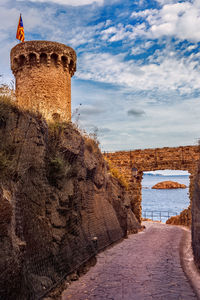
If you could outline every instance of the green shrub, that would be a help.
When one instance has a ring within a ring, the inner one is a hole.
[[[54,186],[59,188],[59,184],[62,179],[66,176],[70,168],[70,165],[62,158],[58,156],[49,160],[48,165],[48,174],[47,176],[50,184]]]

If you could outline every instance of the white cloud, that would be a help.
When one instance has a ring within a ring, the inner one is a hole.
[[[28,1],[35,2],[39,2],[43,3],[46,2],[58,4],[65,5],[76,6],[80,6],[89,5],[95,3],[101,5],[103,5],[104,1],[105,0],[30,0]]]
[[[161,93],[164,93],[169,91],[175,91],[181,94],[190,94],[196,89],[200,89],[200,76],[199,63],[195,59],[194,55],[185,58],[177,56],[175,52],[166,49],[163,51],[158,51],[149,58],[149,63],[140,65],[133,61],[126,61],[124,54],[112,55],[107,53],[83,54],[79,59],[79,70],[76,75],[79,78],[83,79],[115,84],[127,87],[133,91],[149,91],[156,90]]]
[[[187,47],[186,51],[190,51],[194,50],[197,46],[198,45],[191,45]]]
[[[200,39],[200,1],[197,0],[192,2],[188,1],[183,2],[171,1],[159,1],[162,5],[160,9],[151,9],[141,10],[137,12],[134,11],[131,15],[131,17],[136,19],[141,18],[147,23],[142,23],[140,22],[134,26],[132,25],[127,25],[119,24],[108,28],[102,32],[102,39],[111,42],[127,39],[132,40],[136,39],[137,37],[141,37],[151,39],[158,39],[164,37],[175,37],[182,40],[186,39],[193,42],[198,42]]]
[[[157,9],[145,9],[147,10],[142,10],[137,12],[133,12],[131,15],[131,17],[140,17],[144,18],[155,14],[156,15],[158,11]]]
[[[114,42],[118,41],[123,40],[123,43],[126,40],[134,40],[136,37],[141,36],[146,36],[145,30],[146,30],[145,24],[142,23],[134,26],[132,25],[128,25],[124,26],[123,24],[117,24],[116,26],[112,26],[104,30],[102,30],[101,35],[102,35],[102,39],[107,41],[110,42]]]
[[[177,3],[177,0],[156,0],[159,4],[163,5]]]
[[[144,172],[145,175],[145,173],[152,174],[161,174],[165,176],[169,176],[184,175],[189,175],[191,174],[187,171],[175,170],[157,170],[159,171],[154,171]]]
[[[192,1],[194,2],[187,1],[180,3],[173,3],[177,1],[159,1],[163,6],[159,9],[149,9],[137,12],[133,12],[132,15],[133,18],[141,18],[145,19],[148,24],[148,28],[147,25],[142,33],[149,38],[160,38],[164,36],[173,36],[182,40],[186,39],[191,41],[198,42],[200,39],[200,6],[199,1]]]
[[[147,50],[154,45],[154,42],[152,41],[149,41],[141,43],[139,46],[134,46],[131,51],[132,54],[135,55],[136,55],[146,52],[146,50]]]

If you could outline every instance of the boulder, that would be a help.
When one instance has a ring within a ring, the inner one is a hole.
[[[174,189],[183,188],[187,188],[187,186],[183,184],[177,182],[169,181],[162,181],[164,182],[160,182],[153,186],[152,189]]]

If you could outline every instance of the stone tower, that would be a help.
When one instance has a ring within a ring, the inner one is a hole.
[[[43,41],[29,41],[16,45],[11,51],[11,68],[16,80],[16,92],[17,104],[20,108],[29,110],[35,112],[39,112],[48,120],[71,121],[71,78],[76,70],[76,54],[74,50],[66,45],[55,42]]]

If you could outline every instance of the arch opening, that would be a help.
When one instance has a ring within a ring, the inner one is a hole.
[[[144,172],[142,182],[142,217],[145,219],[152,219],[155,221],[161,221],[164,223],[171,217],[178,215],[185,209],[187,209],[190,204],[189,193],[190,179],[190,175],[187,171],[177,170],[158,170],[156,171]],[[166,189],[171,184],[166,182],[177,182],[186,186],[186,188],[174,188]],[[160,185],[164,189],[151,188],[160,182],[164,184]]]
[[[62,64],[65,69],[67,66],[68,61],[66,56],[62,56],[61,59]]]
[[[73,60],[71,60],[69,66],[70,73],[73,69],[74,65],[74,64]]]
[[[58,55],[54,53],[52,54],[51,55],[51,64],[55,66],[57,66],[58,60]]]
[[[19,67],[22,67],[25,63],[26,59],[24,55],[20,55],[19,58]]]
[[[47,54],[45,53],[41,53],[40,56],[40,63],[43,64],[47,65]]]
[[[192,204],[193,190],[196,168],[196,164],[199,160],[200,157],[199,152],[199,146],[180,146],[178,147],[171,147],[142,149],[126,151],[122,151],[106,153],[105,155],[120,172],[123,173],[126,179],[129,184],[129,188],[131,196],[131,208],[139,222],[141,222],[142,212],[142,183],[143,173],[148,171],[169,170],[179,170],[188,171],[190,174],[190,181],[189,188],[190,204]],[[188,213],[188,223],[185,225],[190,225],[191,221],[191,212],[189,208]],[[133,174],[133,169],[137,169],[137,175]]]
[[[36,65],[36,54],[34,53],[30,53],[29,56],[29,64],[32,66]]]

